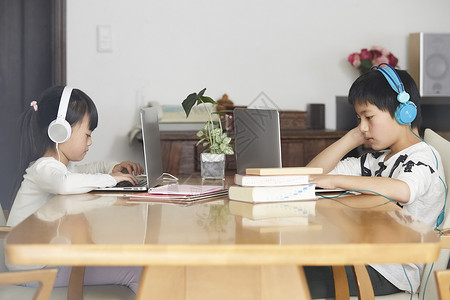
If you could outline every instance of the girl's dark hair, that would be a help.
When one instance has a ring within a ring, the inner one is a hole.
[[[62,92],[65,86],[55,86],[44,91],[37,102],[37,111],[32,107],[27,108],[22,114],[19,119],[20,133],[20,148],[18,172],[8,204],[9,208],[11,207],[21,183],[26,169],[30,163],[36,160],[44,155],[46,151],[55,147],[55,143],[50,140],[47,132],[49,124],[56,118]],[[70,98],[66,116],[66,121],[72,126],[81,121],[87,113],[88,114],[90,123],[90,130],[92,131],[97,127],[98,121],[98,115],[96,107],[94,103],[90,97],[79,89],[73,89]]]
[[[383,111],[388,111],[393,118],[395,118],[395,111],[400,103],[397,99],[397,93],[392,88],[384,76],[380,71],[373,69],[362,75],[353,83],[349,91],[348,100],[351,105],[369,103],[374,105],[379,109]],[[410,101],[416,105],[417,109],[417,115],[410,127],[419,129],[422,121],[420,103],[420,95],[417,87],[413,79],[406,71],[400,70],[396,70],[404,86],[406,92],[410,93]]]

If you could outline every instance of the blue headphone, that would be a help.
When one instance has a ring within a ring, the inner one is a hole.
[[[382,73],[394,91],[398,94],[397,99],[400,103],[396,110],[395,114],[395,118],[399,124],[403,125],[412,123],[417,115],[417,107],[413,102],[409,101],[410,95],[405,91],[404,86],[398,74],[393,67],[386,63],[382,63],[379,65],[372,68],[374,68]],[[384,65],[387,67],[382,67]]]

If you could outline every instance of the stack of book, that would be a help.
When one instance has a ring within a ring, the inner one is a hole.
[[[316,199],[315,190],[315,184],[309,183],[309,175],[314,174],[322,174],[322,168],[292,167],[288,168],[248,168],[245,175],[235,174],[235,184],[229,188],[229,199],[231,200],[255,203],[295,201],[302,200],[309,200]]]
[[[322,174],[323,170],[320,168],[310,168],[302,167],[300,168],[253,168],[247,169],[245,175],[236,174],[234,180],[235,185],[229,187],[229,208],[230,212],[237,217],[238,224],[244,228],[257,231],[261,233],[304,230],[313,228],[308,216],[315,215],[315,207],[317,198],[315,194],[315,184],[309,183],[309,174]]]
[[[315,199],[310,201],[283,202],[267,203],[256,203],[256,204],[237,201],[229,201],[229,211],[236,217],[237,223],[244,228],[262,232],[282,231],[303,230],[306,225],[311,229],[309,217],[315,215],[315,209],[316,203]]]

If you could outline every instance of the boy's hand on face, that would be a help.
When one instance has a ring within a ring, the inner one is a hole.
[[[120,172],[122,173],[134,175],[139,175],[144,173],[144,171],[143,167],[139,164],[134,162],[128,161],[124,161],[119,164],[115,165],[112,171],[112,173]]]
[[[355,147],[359,146],[365,143],[366,141],[364,135],[359,128],[359,126],[350,130],[350,131],[345,135],[349,137],[356,146]]]

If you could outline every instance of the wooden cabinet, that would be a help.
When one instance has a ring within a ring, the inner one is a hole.
[[[344,135],[347,131],[321,130],[281,130],[282,163],[284,167],[297,166],[304,166],[321,151]],[[190,174],[200,171],[199,156],[202,149],[195,145],[198,140],[194,132],[161,132],[161,140],[164,171],[175,175],[180,174]],[[227,173],[232,174],[236,172],[236,165],[234,155],[226,156],[226,169]]]

